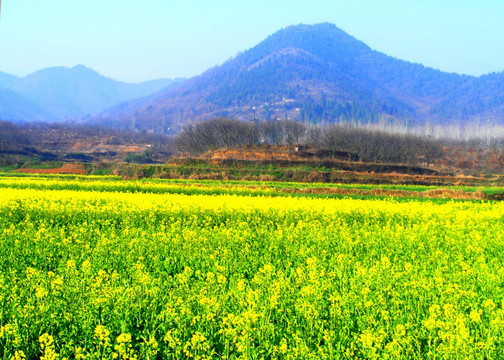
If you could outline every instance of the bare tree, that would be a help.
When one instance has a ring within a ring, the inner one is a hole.
[[[30,142],[28,138],[21,127],[19,127],[9,122],[5,121],[0,121],[0,150],[17,150],[23,147],[28,145]]]
[[[256,130],[254,124],[242,122],[237,120],[224,118],[217,118],[202,122],[196,123],[189,126],[180,133],[175,140],[176,148],[180,151],[189,153],[195,155],[203,153],[209,150],[224,147],[230,147],[240,145],[253,145],[257,136]]]
[[[261,144],[262,143],[273,145],[283,145],[283,130],[281,124],[278,122],[271,122],[269,121],[267,122],[258,123],[258,130]]]
[[[300,144],[304,138],[306,134],[306,126],[302,123],[295,121],[290,120],[286,120],[281,122],[285,141],[285,144],[291,146],[296,144]]]

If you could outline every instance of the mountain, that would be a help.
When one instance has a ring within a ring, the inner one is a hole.
[[[4,119],[29,121],[36,120],[44,120],[48,121],[84,117],[101,111],[116,104],[132,99],[143,97],[170,86],[175,80],[164,79],[154,80],[137,84],[133,84],[116,81],[105,77],[93,70],[82,65],[78,65],[72,68],[60,67],[47,68],[23,77],[17,77],[0,72],[0,86],[5,90],[9,90],[17,94],[19,102],[11,97],[9,104],[0,98],[0,110],[8,107],[13,111],[5,112],[0,111],[0,118]],[[26,102],[33,104],[29,111],[23,111]],[[38,112],[32,113],[37,108]]]
[[[36,121],[52,121],[56,120],[55,117],[44,109],[35,104],[13,91],[4,88],[0,88],[0,120],[27,121],[27,120]]]
[[[0,73],[0,88],[9,88],[17,79],[17,77],[16,76],[1,72]]]
[[[447,73],[397,59],[378,52],[331,24],[290,26],[275,33],[259,44],[223,64],[167,90],[146,98],[111,108],[91,120],[97,122],[113,123],[117,126],[166,132],[176,132],[188,123],[217,116],[228,116],[246,120],[257,119],[292,119],[314,123],[329,123],[342,121],[371,122],[383,119],[409,124],[459,124],[482,119],[500,121],[504,114],[504,74],[495,74],[479,77]]]

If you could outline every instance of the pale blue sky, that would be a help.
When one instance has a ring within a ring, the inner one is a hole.
[[[260,0],[249,1],[233,0],[2,0],[2,12],[0,20],[0,71],[18,75],[24,75],[42,68],[52,66],[84,64],[107,76],[120,80],[134,82],[163,77],[188,77],[196,75],[255,45],[277,30],[292,24],[330,22],[377,50],[396,57],[446,71],[476,75],[504,70],[504,2],[500,0],[332,0],[290,1]]]

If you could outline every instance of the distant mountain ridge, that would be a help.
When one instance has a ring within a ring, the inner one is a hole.
[[[0,88],[0,120],[10,120],[17,121],[30,119],[30,121],[51,121],[55,120],[54,116],[39,106],[31,102],[17,93],[8,89]]]
[[[375,50],[331,24],[326,23],[315,25],[299,25],[287,27],[270,36],[261,43],[219,66],[213,68],[172,88],[141,100],[116,106],[91,119],[95,122],[115,123],[117,127],[144,129],[159,132],[177,132],[188,123],[218,116],[228,116],[246,120],[259,119],[291,119],[313,123],[329,123],[342,121],[369,122],[385,119],[410,124],[463,124],[474,121],[503,122],[504,110],[504,74],[491,74],[479,77],[447,73],[390,57]]]
[[[53,121],[83,117],[99,112],[111,106],[125,101],[150,95],[173,84],[175,80],[165,79],[159,79],[136,84],[125,83],[107,78],[93,70],[82,65],[78,65],[71,68],[63,67],[55,67],[43,69],[23,77],[19,77],[4,73],[0,73],[0,119],[19,121]]]

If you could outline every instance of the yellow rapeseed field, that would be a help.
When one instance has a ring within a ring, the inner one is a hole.
[[[36,189],[28,183],[25,187],[4,185],[0,190],[0,359],[399,359],[499,359],[504,355],[504,203],[497,202],[335,199],[292,197],[163,194],[108,191]]]

